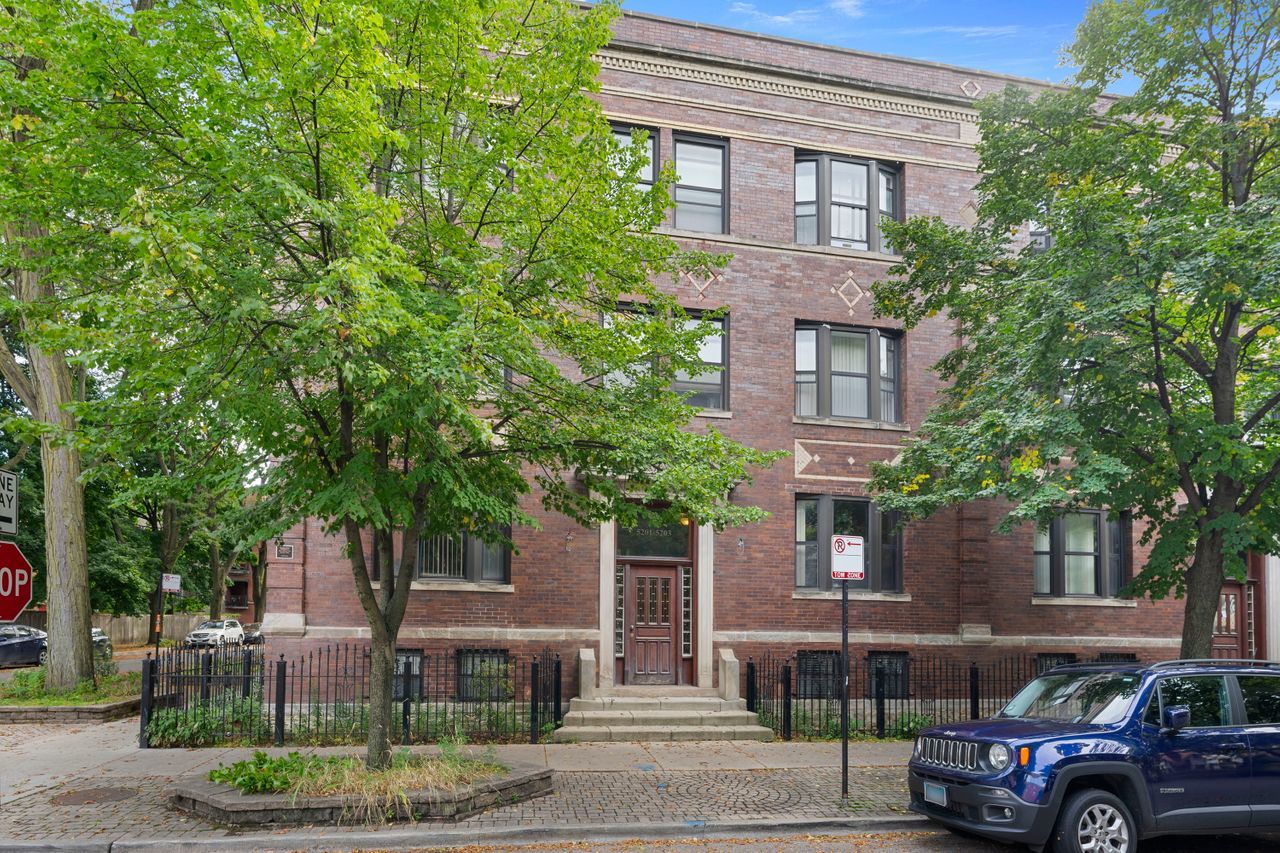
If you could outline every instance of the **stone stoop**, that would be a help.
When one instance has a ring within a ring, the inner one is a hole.
[[[589,699],[573,698],[564,719],[564,725],[554,733],[553,740],[558,743],[587,742],[730,740],[770,741],[774,737],[771,730],[758,724],[757,714],[746,710],[744,699],[723,699],[712,696],[681,696],[615,695]]]

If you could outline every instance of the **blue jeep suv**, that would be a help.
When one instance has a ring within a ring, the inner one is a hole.
[[[1028,683],[995,718],[928,728],[919,735],[909,766],[910,809],[953,828],[986,837],[1054,851],[1133,853],[1140,838],[1172,833],[1280,831],[1280,664],[1254,661],[1182,660],[1151,664],[1075,664],[1055,667]]]

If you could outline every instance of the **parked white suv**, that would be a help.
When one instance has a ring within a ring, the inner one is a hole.
[[[238,620],[233,619],[205,621],[187,635],[184,642],[185,647],[215,647],[232,644],[241,645],[244,640],[244,630]]]

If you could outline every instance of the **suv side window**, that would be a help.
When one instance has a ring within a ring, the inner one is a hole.
[[[1152,690],[1143,720],[1145,724],[1161,727],[1163,723],[1161,714],[1159,688]]]
[[[1162,709],[1183,704],[1190,708],[1190,728],[1227,726],[1231,724],[1230,702],[1224,676],[1198,676],[1175,676],[1162,679],[1159,684]]]
[[[1237,679],[1244,701],[1247,723],[1253,725],[1280,724],[1280,676],[1239,675]]]

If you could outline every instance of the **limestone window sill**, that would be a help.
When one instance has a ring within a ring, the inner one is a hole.
[[[654,230],[671,237],[741,246],[754,247],[802,253],[842,257],[852,257],[892,264],[901,262],[901,256],[885,254],[880,252],[842,247],[817,245],[739,236],[728,233],[704,232],[683,230],[668,226],[662,226]]]
[[[862,419],[826,418],[803,416],[793,416],[793,423],[800,424],[848,428],[881,430],[901,432],[911,432],[911,427],[907,424],[886,422]]]
[[[1104,607],[1137,608],[1137,600],[1081,597],[1051,597],[1037,596],[1032,598],[1031,604],[1037,606],[1071,606]]]
[[[850,589],[849,594],[849,601],[856,601],[910,602],[913,598],[909,593],[870,592]],[[841,590],[804,590],[798,589],[793,591],[792,599],[797,600],[841,600]]]
[[[410,590],[451,591],[508,594],[515,593],[514,584],[483,583],[421,579],[411,581]],[[375,581],[371,584],[374,589],[380,588],[380,583]]]
[[[696,413],[695,417],[718,419],[732,419],[733,415],[730,411],[701,410]]]

